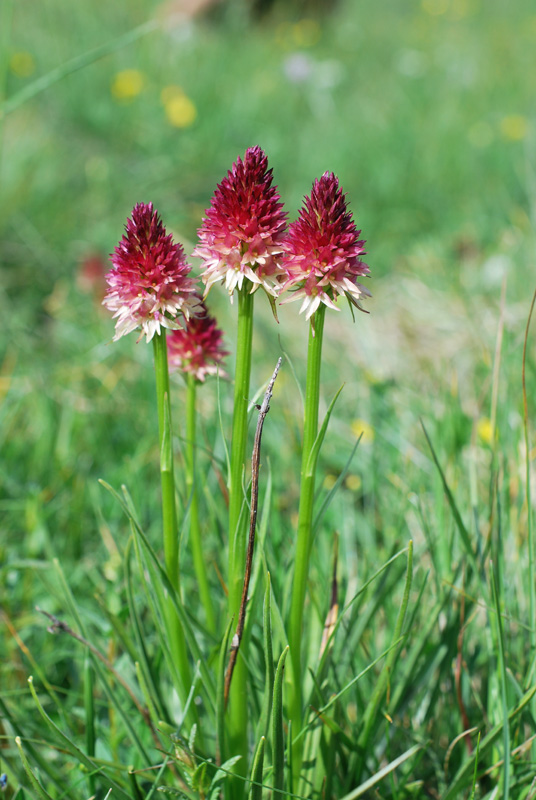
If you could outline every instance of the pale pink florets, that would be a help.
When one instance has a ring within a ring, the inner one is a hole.
[[[353,305],[359,308],[361,296],[370,296],[370,292],[356,281],[357,277],[370,274],[369,267],[359,259],[365,253],[363,240],[358,239],[360,234],[347,207],[345,196],[334,174],[326,172],[321,178],[315,180],[310,197],[306,197],[297,220],[290,224],[284,244],[285,252],[283,264],[288,277],[283,289],[294,290],[291,296],[283,302],[299,299],[304,299],[299,313],[305,312],[308,320],[322,303],[338,311],[334,301],[338,295],[344,294]]]
[[[215,318],[209,314],[204,303],[199,298],[198,315],[189,319],[184,329],[173,330],[167,338],[169,369],[193,374],[197,380],[203,382],[206,376],[216,374],[225,375],[220,368],[221,363],[228,352],[223,349],[223,336],[221,331],[217,326]]]
[[[172,236],[167,234],[158,214],[151,203],[147,204],[139,203],[134,207],[131,219],[126,220],[126,231],[111,257],[113,266],[106,276],[108,290],[103,302],[117,320],[114,341],[141,326],[140,339],[144,334],[148,342],[164,328],[174,329],[181,328],[176,316],[181,312],[186,319],[194,312],[199,301],[195,294],[195,281],[187,276],[191,269],[186,260],[183,248],[179,243],[173,243]]]
[[[280,265],[282,245],[286,224],[286,215],[276,187],[272,185],[272,170],[268,168],[267,157],[261,148],[257,146],[247,149],[243,160],[238,158],[227,175],[217,187],[198,233],[200,242],[192,254],[204,260],[202,278],[207,292],[216,281],[223,283],[232,299],[235,288],[242,289],[245,278],[252,283],[251,293],[262,286],[271,297],[276,297],[285,274]]]

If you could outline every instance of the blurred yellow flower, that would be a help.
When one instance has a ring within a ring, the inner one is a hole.
[[[293,38],[296,45],[303,47],[311,47],[319,42],[321,35],[321,28],[317,20],[304,18],[293,25]]]
[[[477,434],[482,443],[488,444],[488,445],[492,443],[493,437],[493,428],[490,419],[486,417],[482,417],[484,418],[479,419],[477,425]]]
[[[161,92],[161,100],[168,120],[174,127],[185,128],[193,124],[197,116],[197,110],[191,99],[186,95],[181,87],[172,85],[164,88]]]
[[[355,419],[351,424],[351,429],[355,436],[357,437],[361,436],[361,444],[369,444],[373,442],[375,437],[374,430],[370,424],[364,420],[360,419]]]
[[[360,489],[362,485],[362,481],[360,476],[352,474],[349,474],[345,480],[345,485],[348,490],[356,492]]]
[[[131,100],[141,93],[144,87],[145,81],[143,73],[136,69],[128,69],[118,72],[114,77],[111,86],[111,92],[115,99],[120,100]]]
[[[528,130],[528,121],[525,116],[518,114],[504,116],[500,123],[500,130],[503,137],[504,138],[511,141],[520,141],[526,137]]]
[[[427,13],[433,16],[438,16],[444,14],[448,10],[449,6],[449,0],[421,0],[421,5],[423,10]]]
[[[35,70],[35,62],[33,56],[28,51],[20,51],[12,54],[9,61],[9,66],[13,74],[21,78],[29,77]]]
[[[337,480],[336,476],[332,474],[327,474],[323,482],[323,486],[327,491],[331,490],[334,486]]]

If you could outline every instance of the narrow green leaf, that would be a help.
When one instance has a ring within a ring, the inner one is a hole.
[[[293,793],[293,750],[292,745],[293,741],[292,730],[292,720],[288,719],[287,742],[287,791],[291,797]]]
[[[150,559],[144,559],[142,554],[140,540],[136,537],[134,527],[131,521],[131,528],[134,538],[134,545],[137,561],[138,571],[150,611],[153,628],[156,633],[172,683],[179,697],[183,689],[182,683],[177,664],[172,655],[165,623],[166,597],[157,572],[153,563]],[[146,572],[149,577],[147,581]]]
[[[273,793],[275,798],[277,793],[283,794],[285,789],[284,771],[285,763],[285,744],[283,726],[283,681],[285,662],[289,649],[288,645],[283,651],[278,663],[274,681],[274,688],[272,712],[272,740],[273,762]]]
[[[268,734],[274,683],[274,675],[275,671],[274,667],[272,637],[271,612],[271,582],[270,573],[266,572],[266,586],[263,610],[263,647],[265,663],[265,688],[261,713],[259,719],[257,726],[257,735],[266,737]]]
[[[151,662],[148,656],[145,645],[146,637],[141,624],[135,603],[130,560],[130,552],[134,538],[130,537],[125,551],[124,562],[128,605],[137,648],[135,661],[139,666],[136,670],[143,675],[143,683],[145,684],[147,697],[150,697],[150,704],[154,709],[155,718],[167,718],[152,672]],[[145,588],[147,588],[143,571],[140,567],[139,573]],[[154,622],[156,628],[157,621]],[[145,703],[149,706],[149,702]]]
[[[93,690],[94,690],[94,678],[92,662],[88,653],[86,653],[84,664],[84,699],[85,721],[86,743],[86,750],[89,757],[95,757],[95,744],[96,740],[95,727],[95,714]],[[95,795],[95,780],[93,774],[88,777],[89,790],[91,795]]]
[[[64,783],[61,776],[52,766],[49,761],[42,756],[39,750],[34,748],[33,744],[24,737],[22,730],[17,720],[11,713],[9,708],[0,695],[0,706],[1,718],[8,721],[15,734],[21,738],[25,738],[25,745],[26,749],[30,755],[33,762],[39,766],[43,773],[47,775],[61,792],[64,787]]]
[[[260,518],[260,522],[257,527],[257,531],[255,543],[256,552],[261,556],[254,559],[254,564],[250,583],[249,596],[252,600],[255,597],[261,573],[262,575],[265,559],[264,553],[265,543],[269,523],[271,518],[272,486],[273,487],[271,465],[269,458],[266,481],[266,486]]]
[[[31,693],[35,702],[40,715],[51,729],[58,737],[69,753],[90,770],[100,773],[102,771],[96,763],[90,758],[73,742],[61,730],[52,720],[44,710],[37,696],[31,676],[28,680]],[[124,800],[131,800],[130,795],[125,792],[121,786],[107,776],[106,777],[110,785],[118,795],[124,798]]]
[[[158,725],[161,720],[154,705],[153,700],[145,680],[145,677],[140,665],[136,660],[135,665],[136,674],[141,691],[152,722],[156,731],[158,729]]]
[[[474,767],[472,788],[470,800],[475,800],[477,781],[478,764],[480,747],[480,743],[481,735],[480,730],[478,734],[475,756],[474,761]]]
[[[363,435],[362,432],[354,445],[348,459],[336,481],[332,488],[330,489],[321,506],[313,522],[312,528],[315,533],[323,517],[326,512],[344,480],[347,475],[352,462]]]
[[[480,576],[481,573],[478,566],[471,542],[470,534],[464,524],[460,513],[441,466],[430,438],[422,420],[421,425],[442,483],[444,492],[451,510],[464,547],[472,568],[476,576]],[[480,582],[484,585],[485,582]]]
[[[104,480],[98,481],[117,499],[127,516],[132,521],[134,533],[141,541],[146,552],[154,565],[161,583],[166,590],[181,623],[186,642],[195,661],[200,663],[200,667],[203,680],[203,687],[209,701],[208,708],[213,711],[215,710],[215,688],[213,678],[190,624],[189,619],[181,599],[168,577],[142,528],[131,515],[127,505],[118,493],[108,484]]]
[[[312,717],[310,721],[306,724],[295,738],[294,743],[298,741],[316,722],[316,715],[321,716],[332,706],[355,684],[380,662],[384,658],[397,649],[405,637],[402,637],[392,642],[390,646],[384,651],[372,662],[352,679],[320,709]],[[355,750],[355,741],[353,744]],[[316,676],[315,681],[316,684]]]
[[[499,592],[497,575],[492,562],[490,568],[492,583],[492,594],[496,612],[495,616],[497,627],[497,637],[499,645],[500,676],[501,686],[501,697],[503,716],[503,746],[504,752],[503,756],[504,762],[503,768],[501,771],[503,778],[503,796],[504,800],[508,800],[509,796],[510,776],[510,734],[508,718],[508,709],[506,675],[506,669],[505,646],[501,611],[499,597]]]
[[[163,761],[162,765],[156,777],[149,792],[144,800],[151,800],[157,790],[158,792],[159,782],[163,775],[168,765],[169,761],[168,757],[165,757]]]
[[[156,30],[159,26],[159,21],[152,19],[109,42],[99,46],[68,61],[35,80],[13,95],[0,105],[0,116],[6,115],[18,108],[27,101],[67,76],[132,43],[144,36]]]
[[[442,800],[458,800],[461,794],[471,783],[474,770],[474,760],[472,757],[462,765],[454,778]],[[508,722],[511,723],[525,708],[536,695],[536,686],[534,686],[526,692],[520,702],[508,715]],[[489,733],[485,736],[480,745],[480,754],[483,756],[499,737],[503,728],[502,722],[493,727]]]
[[[263,768],[264,763],[265,739],[263,735],[259,741],[255,754],[252,767],[251,774],[250,792],[249,795],[250,800],[262,800]]]
[[[229,655],[229,641],[234,620],[230,619],[228,624],[221,643],[219,655],[217,686],[217,706],[216,710],[217,728],[217,751],[220,758],[225,751],[225,707],[224,692],[226,667]]]
[[[366,591],[371,584],[379,577],[401,556],[408,551],[406,547],[396,553],[375,572],[359,589],[349,602],[348,602],[339,615],[327,643],[316,673],[316,678],[321,684],[329,658],[330,650],[330,646],[344,618],[357,601]]]
[[[243,758],[239,755],[236,755],[224,762],[217,770],[212,780],[207,796],[207,800],[216,800],[220,793],[220,787],[223,781],[224,781],[228,778],[235,778],[237,774],[231,769]]]
[[[101,662],[97,659],[93,653],[89,653],[92,661],[95,671],[100,680],[102,688],[107,697],[109,702],[115,707],[123,721],[131,739],[144,761],[149,761],[149,757],[140,739],[131,719],[131,715],[126,713],[122,705],[116,692],[111,690]],[[89,640],[87,632],[81,618],[75,601],[58,559],[54,559],[53,563],[64,591],[66,603],[80,630],[85,639]]]
[[[306,475],[311,478],[315,472],[317,459],[326,433],[330,418],[337,400],[345,385],[342,385],[337,392],[331,402],[314,443],[311,449],[306,469]]]
[[[52,800],[51,796],[46,792],[37,779],[32,770],[22,748],[21,738],[17,735],[15,742],[19,752],[22,763],[32,786],[38,795],[43,800]]]
[[[356,800],[366,793],[387,776],[421,749],[422,745],[415,745],[400,756],[381,769],[370,778],[354,790],[344,796],[341,800]]]
[[[140,788],[139,788],[134,770],[132,766],[128,770],[128,776],[133,796],[133,800],[144,800]]]
[[[364,762],[364,757],[380,703],[385,691],[395,660],[397,648],[393,647],[387,656],[384,664],[376,682],[373,692],[364,714],[362,729],[357,742],[358,749],[361,753],[360,762],[362,770]],[[410,539],[408,550],[408,557],[406,579],[402,601],[393,636],[393,643],[399,641],[401,637],[411,589],[413,570],[413,543]]]

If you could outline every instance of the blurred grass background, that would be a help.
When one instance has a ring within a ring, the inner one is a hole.
[[[499,0],[342,1],[328,6],[277,3],[261,16],[239,1],[196,9],[184,3],[58,1],[3,0],[3,94],[8,103],[41,76],[153,19],[159,28],[55,83],[2,116],[0,247],[1,383],[0,479],[2,607],[58,686],[77,682],[68,655],[61,655],[36,618],[32,606],[52,604],[56,589],[45,565],[56,554],[88,602],[96,591],[116,610],[119,556],[109,530],[126,529],[119,511],[95,484],[101,476],[114,485],[127,482],[145,523],[156,531],[156,421],[150,426],[153,392],[150,349],[130,337],[110,347],[113,323],[99,306],[99,262],[113,250],[134,203],[153,201],[166,223],[189,247],[216,183],[245,148],[258,143],[265,149],[292,219],[316,176],[327,170],[337,172],[367,244],[373,297],[354,325],[345,307],[326,321],[324,404],[346,382],[323,452],[324,490],[333,486],[349,455],[352,439],[364,431],[363,441],[339,495],[326,514],[326,528],[339,530],[350,575],[348,592],[412,535],[420,548],[423,574],[433,560],[426,546],[435,542],[447,561],[454,531],[418,420],[423,419],[469,519],[479,506],[484,539],[492,530],[494,444],[498,435],[513,615],[526,613],[526,598],[514,585],[526,540],[522,458],[521,347],[533,288],[536,166],[534,95],[536,12],[529,0],[507,5]],[[288,592],[286,565],[291,556],[297,502],[300,398],[288,367],[279,377],[264,444],[271,461],[277,497],[270,546],[280,560],[274,580],[278,593]],[[307,330],[294,305],[282,307],[278,328],[259,297],[254,369],[256,387],[268,378],[282,347],[303,380]],[[202,393],[206,446],[222,457],[215,384]],[[29,670],[27,658],[11,641],[3,669],[13,691]],[[216,288],[209,297],[234,348],[233,308]],[[206,544],[215,559],[224,545],[222,510],[212,509],[216,533]],[[330,559],[331,540],[319,543],[314,567],[321,578]],[[182,391],[178,381],[175,412],[180,448]],[[536,387],[533,360],[528,359],[529,403]],[[501,366],[495,355],[498,329],[503,333]],[[21,568],[21,559],[38,559],[43,568]],[[207,505],[218,487],[214,476],[207,485]],[[231,392],[222,384],[222,402],[227,415]],[[446,722],[440,745],[446,749],[451,733]]]

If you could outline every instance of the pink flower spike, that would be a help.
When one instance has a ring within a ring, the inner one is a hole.
[[[281,287],[285,274],[280,264],[287,216],[276,187],[272,185],[273,176],[265,154],[261,148],[257,146],[247,149],[243,162],[239,157],[217,188],[198,232],[200,242],[192,254],[204,260],[202,279],[206,286],[205,295],[213,284],[219,282],[224,284],[232,300],[234,289],[242,290],[245,278],[252,283],[251,293],[261,286],[271,297],[276,297]]]
[[[108,290],[103,302],[117,320],[114,341],[141,326],[140,340],[144,334],[148,342],[164,328],[176,329],[181,327],[176,318],[179,313],[183,314],[186,320],[195,313],[199,300],[195,294],[196,288],[194,280],[187,277],[191,269],[186,260],[182,245],[173,243],[172,236],[167,234],[159,216],[151,204],[139,203],[134,207],[131,218],[126,221],[126,231],[111,257],[113,267],[106,275]]]
[[[216,374],[219,370],[220,375],[225,375],[219,368],[221,363],[228,352],[224,350],[222,344],[223,336],[221,330],[217,327],[215,318],[211,316],[202,300],[198,298],[200,315],[192,318],[187,323],[185,329],[173,330],[167,339],[169,369],[193,374],[198,381],[204,382],[206,375]]]
[[[307,320],[311,317],[322,303],[331,308],[339,310],[335,304],[338,295],[344,294],[352,304],[361,310],[360,302],[361,296],[370,296],[370,292],[355,280],[360,276],[367,276],[370,272],[369,267],[359,258],[366,253],[363,247],[366,241],[358,239],[360,234],[347,207],[346,198],[335,174],[326,172],[321,178],[315,180],[310,197],[306,197],[297,220],[290,224],[284,244],[285,254],[282,262],[288,276],[282,290],[293,290],[293,294],[282,302],[289,302],[298,298],[303,300],[300,313],[305,312]]]

